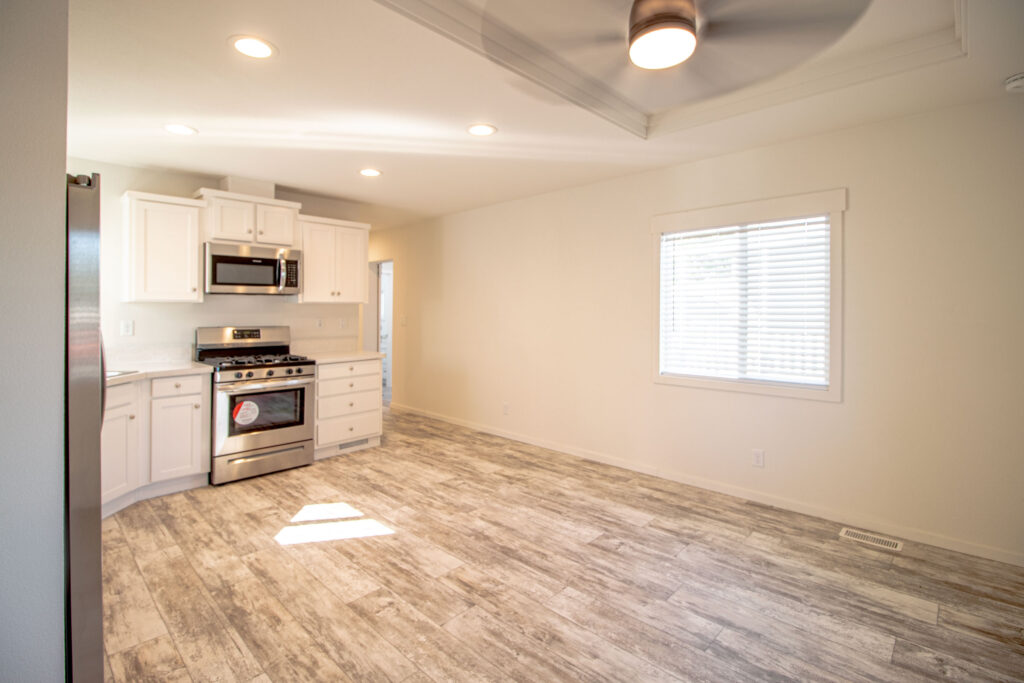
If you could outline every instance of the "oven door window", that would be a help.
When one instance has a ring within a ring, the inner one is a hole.
[[[229,421],[228,436],[235,436],[250,433],[303,425],[305,387],[229,396]]]
[[[238,286],[245,285],[257,285],[276,286],[278,282],[279,261],[275,259],[221,256],[215,255],[212,262],[213,270],[212,282],[216,285]]]

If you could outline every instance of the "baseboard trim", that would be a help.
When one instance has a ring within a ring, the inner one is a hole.
[[[102,505],[101,516],[105,518],[139,501],[201,487],[209,485],[209,473],[203,473],[149,484],[141,487],[108,502]]]
[[[1024,566],[1024,553],[977,543],[904,525],[862,513],[838,510],[809,504],[799,500],[775,495],[693,475],[686,472],[645,466],[608,454],[537,438],[531,436],[398,403],[392,402],[390,410],[420,415],[517,441],[557,451],[584,459],[611,465],[631,471],[654,476],[751,501],[821,518],[838,523],[875,531],[913,541],[1019,566]]]

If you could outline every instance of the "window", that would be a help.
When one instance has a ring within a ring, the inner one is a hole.
[[[655,378],[658,382],[828,400],[840,400],[840,259],[842,212],[845,207],[845,189],[660,216],[654,220],[658,279],[657,340]]]

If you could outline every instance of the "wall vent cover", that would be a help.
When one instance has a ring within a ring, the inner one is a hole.
[[[893,539],[869,532],[844,527],[840,532],[839,537],[849,539],[879,548],[896,551],[901,551],[903,546],[903,542]]]

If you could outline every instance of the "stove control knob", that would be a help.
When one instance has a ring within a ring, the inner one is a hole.
[[[269,377],[273,376],[274,375],[274,371],[273,370],[269,370],[266,372],[266,376]]]
[[[252,371],[248,371],[245,376],[248,378],[254,377],[253,376],[254,373]]]
[[[243,373],[241,372],[235,372],[234,376],[237,378],[241,378],[243,377]]]
[[[295,371],[297,374],[301,374],[303,371],[303,369],[301,368],[296,368]]]
[[[288,368],[285,373],[290,375],[294,372],[292,368]]]

